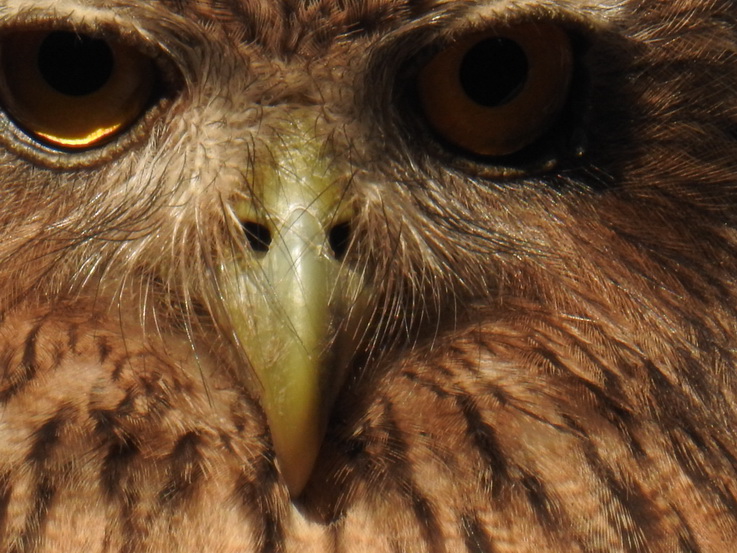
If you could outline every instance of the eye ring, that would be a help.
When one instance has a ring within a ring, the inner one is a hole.
[[[150,58],[122,42],[61,30],[35,30],[10,33],[0,38],[0,103],[10,119],[26,134],[40,143],[57,150],[86,150],[107,143],[129,127],[144,114],[155,96],[157,85],[157,71],[154,63]]]
[[[441,137],[450,143],[475,155],[494,157],[511,155],[534,143],[553,124],[566,102],[573,68],[573,57],[571,43],[567,33],[556,25],[545,23],[521,23],[463,36],[439,52],[420,70],[417,80],[417,91],[423,115],[430,127]]]

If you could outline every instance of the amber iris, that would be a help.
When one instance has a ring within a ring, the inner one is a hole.
[[[460,37],[436,54],[421,70],[417,84],[421,107],[428,124],[445,140],[473,154],[484,156],[503,156],[515,153],[535,142],[554,122],[564,105],[568,94],[573,62],[570,40],[567,33],[554,24],[523,23],[470,34]]]
[[[72,149],[86,149],[105,143],[127,128],[145,112],[151,101],[155,86],[156,74],[153,62],[135,49],[118,42],[66,31],[19,31],[0,38],[0,101],[7,114],[23,131],[36,140],[53,148]]]

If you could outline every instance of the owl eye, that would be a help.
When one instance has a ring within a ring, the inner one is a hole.
[[[515,153],[536,141],[555,121],[566,101],[573,65],[570,40],[565,32],[555,25],[528,23],[495,29],[490,32],[476,33],[460,38],[435,55],[420,71],[417,84],[421,109],[429,125],[445,140],[473,154],[484,156],[503,156]]]
[[[0,101],[7,114],[29,136],[53,148],[68,149],[87,149],[105,143],[127,128],[141,116],[150,105],[155,89],[157,74],[154,63],[149,58],[130,47],[118,42],[65,31],[54,30],[18,32],[0,38]]]

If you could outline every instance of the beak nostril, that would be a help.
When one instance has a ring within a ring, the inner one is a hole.
[[[351,235],[351,228],[349,223],[345,222],[334,225],[329,231],[328,236],[328,242],[335,258],[339,260],[343,259],[350,243]]]
[[[268,252],[272,239],[270,230],[264,225],[253,222],[243,222],[242,226],[247,239],[253,251],[258,252]]]

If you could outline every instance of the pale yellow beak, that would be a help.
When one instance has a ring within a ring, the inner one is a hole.
[[[258,167],[254,182],[235,209],[240,221],[262,232],[259,250],[235,260],[233,267],[224,267],[221,290],[235,336],[246,355],[256,378],[255,387],[268,421],[279,468],[293,496],[300,495],[311,473],[320,448],[329,414],[345,375],[345,371],[354,347],[352,338],[346,335],[347,321],[361,317],[360,301],[364,293],[361,278],[341,263],[329,238],[334,229],[349,222],[352,215],[351,207],[343,204],[344,190],[336,184],[320,155],[319,144],[307,134],[302,126],[297,124],[282,137],[279,151],[273,151],[268,165]]]

